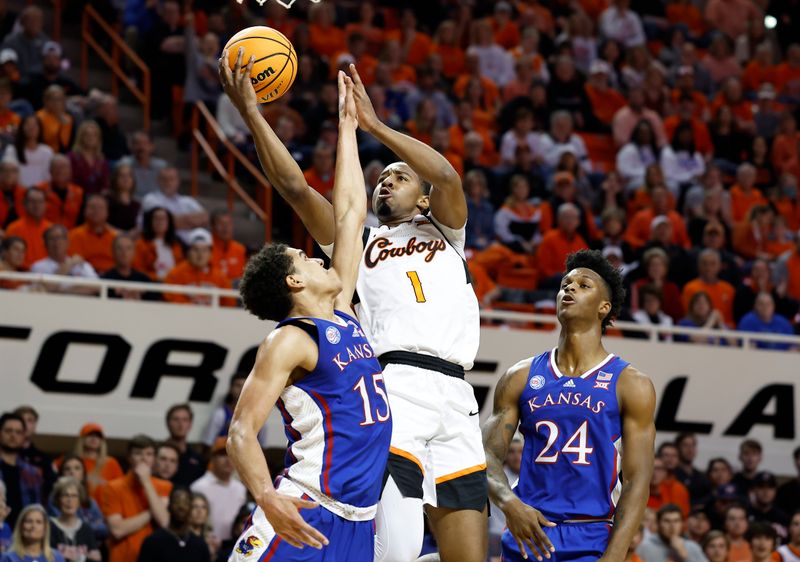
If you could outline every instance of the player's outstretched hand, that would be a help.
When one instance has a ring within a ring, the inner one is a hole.
[[[353,93],[354,91],[354,84],[351,78],[342,71],[339,71],[337,76],[339,97],[338,101],[340,125],[344,124],[348,124],[354,127],[358,127],[358,118],[356,106]]]
[[[354,84],[353,93],[358,114],[358,119],[361,129],[369,133],[376,129],[380,122],[364,85],[354,64],[350,64],[349,68],[351,77]]]
[[[545,518],[540,511],[517,499],[504,506],[507,528],[516,541],[523,558],[528,559],[526,545],[539,561],[543,560],[542,555],[547,558],[551,558],[550,553],[556,551],[551,542],[541,527],[555,527],[556,525]]]
[[[297,548],[302,548],[306,545],[319,549],[328,544],[328,539],[322,534],[311,526],[301,517],[299,510],[318,508],[318,504],[313,502],[276,493],[270,495],[262,507],[267,519],[277,534],[289,544]]]
[[[231,70],[228,60],[228,53],[227,49],[223,51],[222,55],[218,62],[218,70],[221,83],[226,93],[239,112],[244,116],[249,107],[257,106],[256,94],[250,79],[253,64],[255,59],[252,55],[247,63],[243,68],[244,49],[241,46],[238,51],[237,59],[233,70]]]

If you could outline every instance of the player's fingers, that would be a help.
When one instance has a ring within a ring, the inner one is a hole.
[[[239,76],[243,59],[244,51],[243,46],[238,48],[237,56],[233,71],[235,76]]]
[[[314,548],[319,549],[328,544],[327,538],[311,526],[304,522],[300,529],[300,533],[302,533],[303,542]]]
[[[543,525],[547,527],[553,527],[557,526],[556,523],[549,521],[545,516],[540,513],[539,512],[538,517],[538,518],[540,525]]]
[[[319,507],[319,504],[315,502],[301,499],[299,498],[291,498],[292,503],[299,509],[313,509]]]
[[[340,103],[343,101],[346,94],[346,87],[344,77],[344,72],[340,70],[337,74],[337,82],[339,95],[339,99]]]
[[[535,543],[530,537],[530,534],[523,537],[526,544],[537,560],[541,562],[543,559],[539,549]]]
[[[549,545],[548,547],[549,540],[539,528],[536,528],[532,534],[535,543],[537,548],[537,555],[540,551],[544,556],[546,558],[551,558]]]
[[[516,534],[512,533],[512,536],[516,542],[518,546],[520,552],[523,558],[526,559],[528,558],[527,553],[527,551],[523,542]]]
[[[363,84],[360,77],[355,65],[351,63],[349,67],[350,69],[351,76],[354,82],[357,87],[363,87]]]
[[[297,538],[291,533],[287,531],[284,532],[280,533],[279,532],[279,536],[287,543],[296,548],[302,549],[304,546],[303,542]]]
[[[230,79],[232,75],[231,72],[228,60],[228,52],[226,48],[223,52],[218,62],[219,66],[219,73],[221,78],[226,85],[230,83]]]

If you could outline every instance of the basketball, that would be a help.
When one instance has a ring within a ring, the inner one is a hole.
[[[281,33],[273,28],[262,26],[253,26],[240,31],[229,40],[225,47],[228,52],[228,61],[231,69],[235,68],[239,47],[243,48],[242,67],[245,68],[252,55],[255,59],[251,74],[251,80],[259,102],[264,103],[278,99],[290,88],[295,79],[297,71],[297,55],[290,41]]]

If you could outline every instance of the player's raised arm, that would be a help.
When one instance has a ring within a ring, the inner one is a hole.
[[[339,102],[339,132],[333,194],[333,203],[335,222],[335,244],[332,257],[332,266],[336,271],[342,283],[342,290],[335,302],[335,307],[340,310],[350,309],[358,271],[358,266],[363,250],[362,235],[366,214],[366,194],[357,146],[356,133],[358,126],[356,107],[353,95],[354,82],[340,70],[338,74]]]
[[[350,64],[350,73],[355,84],[354,95],[358,112],[359,126],[365,131],[371,134],[404,161],[425,180],[431,183],[430,207],[436,219],[446,226],[455,229],[463,228],[467,219],[467,207],[460,176],[444,156],[425,144],[409,136],[394,130],[378,119],[371,101],[356,69],[355,65]]]
[[[326,537],[305,522],[299,513],[299,509],[316,508],[317,504],[278,493],[274,488],[267,464],[257,436],[295,369],[313,370],[316,366],[318,351],[312,340],[300,329],[293,326],[285,326],[271,333],[259,348],[254,366],[246,381],[235,409],[229,429],[227,449],[241,479],[265,514],[277,534],[288,543],[299,548],[306,544],[319,549],[328,543]]]
[[[555,526],[536,509],[523,503],[513,492],[503,468],[509,445],[517,429],[520,416],[518,402],[527,380],[527,376],[531,366],[531,359],[526,359],[511,367],[499,380],[495,389],[493,411],[483,426],[483,442],[486,455],[488,486],[490,499],[504,512],[508,529],[516,541],[523,556],[527,558],[525,545],[542,560],[540,552],[549,559],[553,547],[549,539],[543,531],[542,526]]]
[[[255,92],[250,81],[253,59],[243,66],[243,51],[240,47],[235,67],[232,71],[228,63],[228,51],[224,51],[219,61],[219,70],[220,80],[228,96],[241,115],[252,134],[262,167],[270,182],[298,214],[312,237],[321,245],[331,244],[334,239],[334,219],[331,204],[320,193],[308,186],[302,171],[297,163],[263,117],[259,111]]]
[[[625,560],[628,548],[635,534],[639,530],[649,495],[649,487],[653,469],[655,430],[654,420],[655,402],[655,391],[650,379],[629,365],[620,375],[617,391],[622,419],[622,468],[623,482],[621,494],[615,512],[613,529],[606,551],[601,559],[605,561],[621,562]]]

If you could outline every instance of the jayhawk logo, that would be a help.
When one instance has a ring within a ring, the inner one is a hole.
[[[254,549],[262,547],[263,543],[260,539],[255,536],[251,535],[241,540],[240,540],[236,549],[236,552],[246,557],[252,553]]]

